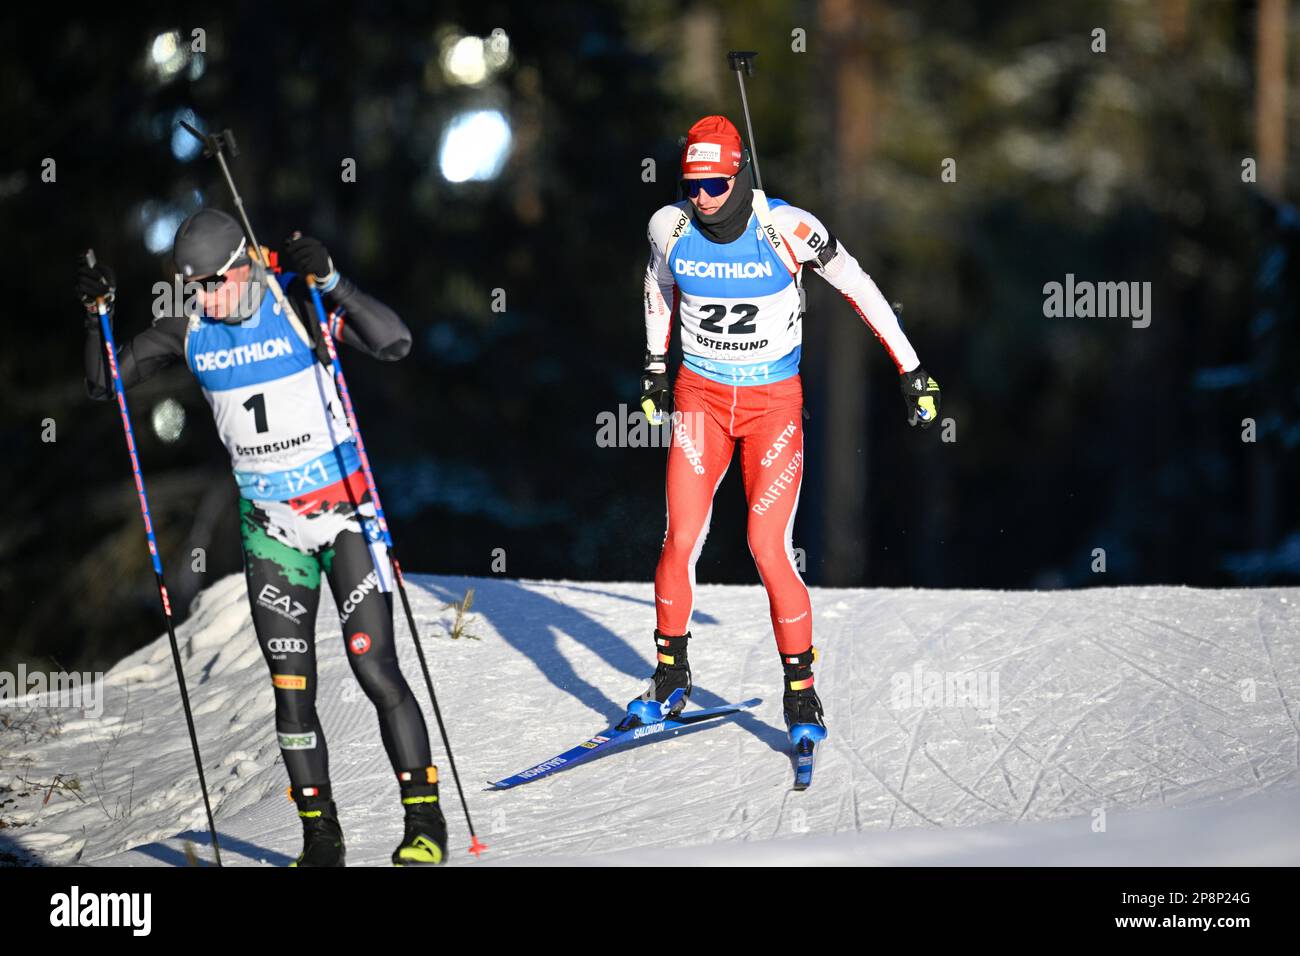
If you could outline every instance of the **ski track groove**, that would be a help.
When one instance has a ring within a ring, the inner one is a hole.
[[[1231,775],[1235,776],[1243,769],[1241,764],[1234,765],[1227,762],[1208,745],[1194,723],[1186,712],[1180,712],[1179,721],[1187,729],[1189,739],[1198,744],[1205,753]],[[1248,759],[1244,765],[1249,768],[1255,779],[1256,790],[1262,789],[1260,778],[1252,763]],[[1215,731],[1221,733],[1225,736],[1231,737],[1234,736],[1216,727]]]
[[[1037,763],[1039,759],[1034,757],[1018,745],[1019,737],[1043,714],[1041,713],[1030,718],[1029,722],[1021,726],[1010,738],[996,727],[993,733],[1002,735],[1007,741],[1006,745],[991,761],[971,785],[972,789],[976,788],[995,767],[1001,770],[1003,780],[1011,797],[1015,800],[1016,794],[1003,761],[1013,747],[1017,749],[1029,759],[1031,763]],[[955,803],[945,813],[953,813],[964,804],[967,798],[964,793],[959,795]],[[960,819],[957,825],[961,825],[971,816],[972,810]]]
[[[1004,781],[1010,794],[1015,798],[1015,792],[1004,764],[1004,759],[1013,747],[1017,746],[1019,740],[1039,719],[1047,714],[1049,708],[1045,706],[1040,708],[1010,736],[1006,744],[989,762],[971,785],[975,789],[994,768],[1001,768]],[[952,806],[948,808],[947,813],[955,812],[967,799],[963,793]],[[1028,692],[1036,688],[1039,684],[1035,684],[1026,690],[1021,692],[1020,697],[1028,696]],[[1022,750],[1026,757],[1036,763],[1037,759]],[[996,728],[994,734],[1003,733]]]
[[[922,638],[917,630],[895,604],[891,609],[895,616],[913,636],[918,641],[924,645],[917,648],[917,658],[924,660],[927,655],[926,651],[932,651],[936,642],[944,643],[945,647],[936,656],[941,663],[947,660],[945,638],[953,623],[970,615],[974,609],[964,606],[952,610],[937,627],[931,630],[937,631],[937,637]]]
[[[980,662],[982,669],[987,670],[1006,661],[1020,657],[1029,652],[1041,650],[1064,640],[1073,640],[1077,635],[1067,633],[1046,640],[1036,644],[1018,648],[1003,655]]]
[[[1085,780],[1072,771],[1067,767],[1063,765],[1059,765],[1056,769],[1066,777],[1073,781],[1076,785],[1071,794],[1072,795],[1080,790],[1085,790],[1094,795],[1100,796],[1099,791]],[[1033,757],[1019,745],[1015,748],[1028,759],[1036,763],[1038,759]],[[1058,780],[1058,787],[1061,782]]]
[[[889,685],[891,669],[889,665],[894,664],[893,670],[899,669],[893,657],[887,657],[882,660],[876,661],[877,669],[883,676],[874,684],[867,688],[861,696],[869,702],[878,698],[882,689]],[[894,648],[886,647],[885,651],[899,655],[906,656],[906,648]],[[877,601],[873,608],[885,606],[885,610],[893,613],[891,609],[886,606],[887,602],[883,599]],[[848,641],[852,642],[856,639],[852,633],[848,633],[842,628],[841,633]],[[877,642],[885,642],[889,640],[889,634],[876,635]],[[848,699],[849,704],[853,702],[852,694]],[[907,628],[906,622],[902,623]]]
[[[1257,599],[1256,611],[1253,618],[1255,625],[1256,632],[1264,648],[1271,672],[1273,675],[1275,688],[1293,733],[1295,742],[1295,761],[1297,769],[1300,769],[1300,725],[1291,710],[1283,689],[1285,685],[1277,671],[1276,661],[1268,639],[1264,633],[1261,617],[1265,600],[1260,595]]]
[[[1110,702],[1108,695],[1124,683],[1122,678],[1101,692],[1093,704],[1083,711],[1056,741],[1054,746],[1040,762],[1024,803],[1017,815],[1016,820],[1023,819],[1037,794],[1043,776],[1052,761],[1087,718]]]
[[[899,793],[905,793],[910,766],[918,744],[920,728],[925,718],[927,708],[921,707],[908,737],[907,751],[905,755],[898,785]],[[893,829],[897,807],[897,802],[891,809],[888,828]],[[890,713],[900,728],[906,731],[904,726],[891,709]]]
[[[1047,619],[1055,614],[1059,614],[1059,610],[1049,606],[1025,632],[1017,642],[1018,647],[1015,653],[1042,645],[1032,645],[1027,649],[1022,642],[1039,630]],[[987,644],[999,642],[999,637],[991,637],[967,649],[966,654],[974,655]],[[989,661],[981,662],[986,666],[999,660],[995,658]],[[1049,643],[1060,638],[1053,638],[1043,643]]]
[[[964,792],[956,795],[956,799],[944,812],[945,816],[953,813],[967,802],[968,795]],[[1015,741],[1011,740],[1008,745],[1008,750],[1013,747],[1027,759],[1032,764],[1037,764],[1038,758],[1032,755]],[[1010,783],[1006,769],[999,760],[996,764],[1007,787],[1008,793],[1013,799],[1013,805],[1015,801],[1014,788]],[[973,807],[965,812],[955,825],[962,826],[978,812],[978,807]],[[985,777],[987,770],[972,786],[977,786]],[[1001,732],[995,730],[995,734]],[[1010,809],[1006,812],[1011,813]],[[992,769],[992,765],[988,769]]]
[[[936,828],[941,828],[940,824],[915,807],[889,785],[886,779],[876,772],[856,750],[847,751],[853,759],[859,762],[876,781],[896,802],[904,805],[920,818]],[[892,823],[888,829],[893,829]]]
[[[750,641],[742,660],[740,687],[738,699],[748,699],[752,697],[761,697],[766,704],[767,695],[761,692],[749,693],[749,689],[759,684],[755,677],[755,666],[763,650],[761,641]],[[746,745],[755,740],[754,735],[750,733],[737,734],[736,747],[736,766],[741,768],[741,787],[747,789],[755,784],[759,776],[763,760],[745,759]],[[756,742],[759,747],[764,747],[764,743],[760,740]]]
[[[1002,749],[986,766],[971,786],[973,793],[986,776],[996,767],[1001,769],[1004,782],[1010,795],[1015,799],[1015,790],[1004,762],[1012,748],[1019,750],[1033,763],[1039,762],[1019,746],[1019,739],[1046,713],[1046,708],[1042,708],[1017,729]],[[1056,638],[1052,638],[1032,645],[1025,645],[1020,642],[1039,629],[1051,612],[1050,610],[1041,616],[1019,640],[1016,650],[981,663],[986,670],[992,665],[1051,645],[1063,638],[1071,636],[1068,632]],[[967,795],[964,791],[945,812],[945,816],[956,812],[966,801]],[[1019,697],[1026,697],[1044,681],[1039,671],[1038,681],[1020,693]],[[967,813],[961,820],[968,819],[971,813]]]
[[[1231,719],[1229,714],[1143,667],[1095,637],[1085,636],[1085,640],[1125,663],[1145,676],[1167,687],[1176,693],[1215,713],[1224,718]]]
[[[859,832],[862,828],[861,808],[858,795],[859,779],[850,761],[838,761],[839,765],[843,767],[846,780],[845,786],[851,796],[854,830]],[[857,700],[854,694],[847,694],[842,699],[846,700],[847,717],[845,725],[848,727],[846,745],[851,747],[858,736],[858,713]],[[849,653],[848,658],[848,681],[846,686],[853,688],[858,687],[856,664],[859,655]],[[874,698],[868,697],[865,705],[870,708]],[[872,608],[878,608],[881,602],[878,601]]]
[[[1133,611],[1127,611],[1128,616],[1135,617],[1151,625],[1162,628],[1200,643],[1209,645],[1226,656],[1236,657],[1247,663],[1252,663],[1249,656],[1243,652],[1228,648],[1206,637],[1176,626],[1146,616]],[[1128,626],[1137,633],[1141,634],[1146,637],[1152,637],[1130,623]]]
[[[928,748],[922,745],[922,753],[926,758],[942,775],[953,783],[956,787],[1000,814],[1007,814],[1011,813],[1011,808],[999,806],[991,802],[979,794],[969,789],[955,777],[929,752]]]
[[[1110,745],[1100,748],[1097,758],[1084,773],[1084,777],[1091,777],[1100,766],[1105,762],[1114,760],[1115,742],[1126,740],[1140,730],[1150,730],[1155,720],[1149,720],[1141,728],[1135,729],[1132,725],[1142,718],[1148,707],[1160,697],[1162,692],[1152,687],[1142,703],[1131,715],[1121,732],[1112,739]],[[1095,789],[1086,784],[1081,777],[1073,777],[1080,785],[1071,790],[1060,802],[1053,807],[1053,812],[1058,810],[1072,799],[1079,789],[1087,788],[1095,793]],[[1143,759],[1139,751],[1130,751],[1131,755]]]

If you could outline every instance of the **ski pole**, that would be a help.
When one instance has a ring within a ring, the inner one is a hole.
[[[214,822],[175,631],[169,597],[165,583],[163,568],[153,527],[124,389],[116,360],[116,352],[111,323],[104,297],[99,295],[95,300],[110,372],[132,465],[133,475],[171,648],[172,656],[205,808],[217,867],[222,867],[217,830]],[[88,249],[84,256],[85,264],[93,269],[96,261],[93,249]]]
[[[761,176],[744,81],[744,74],[754,76],[754,58],[759,54],[755,51],[731,51],[727,54],[730,67],[737,75],[749,142],[756,188],[762,190]]]
[[[376,521],[384,540],[406,617],[458,794],[472,839],[469,851],[477,857],[487,848],[477,836],[456,766],[452,749],[420,640],[401,569],[382,507],[372,469],[369,461],[320,295],[313,277],[306,276],[320,328],[349,425],[356,440],[358,453],[367,488],[375,507]],[[260,259],[262,255],[238,191],[223,154],[227,148],[237,157],[238,151],[231,130],[206,136],[182,120],[181,125],[204,144],[206,155],[217,159],[251,245]],[[267,281],[287,316],[296,323],[296,314],[286,300],[278,282],[268,272]]]

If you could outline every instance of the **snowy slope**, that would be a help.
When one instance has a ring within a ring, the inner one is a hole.
[[[514,790],[485,793],[484,782],[530,767],[615,722],[652,670],[650,585],[416,577],[410,579],[416,614],[480,837],[491,847],[481,863],[951,863],[1300,863],[1300,606],[1300,589],[1200,590],[1166,587],[1045,592],[813,590],[821,692],[831,730],[811,791],[793,794],[780,709],[781,677],[762,592],[758,587],[701,586],[691,649],[698,706],[761,696],[754,712],[613,752]],[[112,669],[102,718],[0,704],[0,822],[0,852],[55,864],[184,865],[187,836],[209,858],[204,817],[165,636]],[[179,633],[226,865],[284,865],[300,850],[300,832],[274,736],[272,691],[251,627],[242,576],[231,576],[206,590]],[[331,599],[323,598],[319,620],[320,698],[350,865],[385,865],[402,832],[397,790],[380,743],[373,710],[350,676]],[[405,624],[398,633],[404,670],[429,715],[456,864],[469,864],[467,833]],[[927,674],[957,677],[984,695],[976,700],[924,696]],[[469,638],[448,637],[454,613],[443,605],[476,588]],[[57,773],[80,783],[41,802]]]

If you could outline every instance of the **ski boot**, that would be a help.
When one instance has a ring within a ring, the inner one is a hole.
[[[811,647],[807,651],[794,655],[782,655],[782,662],[785,673],[785,689],[783,697],[784,718],[789,732],[791,741],[797,748],[802,740],[807,739],[815,744],[826,738],[827,731],[823,718],[823,707],[813,685],[814,681],[812,667],[817,658],[816,649]]]
[[[813,686],[812,664],[817,658],[817,651],[811,647],[806,651],[795,655],[781,655],[785,674],[785,689],[783,697],[784,718],[794,750],[794,791],[802,791],[811,787],[817,746],[827,735],[821,702]]]
[[[687,653],[687,644],[691,633],[676,638],[663,635],[656,629],[654,634],[658,659],[657,667],[644,693],[628,704],[627,716],[618,729],[624,729],[641,724],[649,724],[679,714],[684,707],[692,690],[692,679]]]
[[[330,785],[326,784],[316,787],[303,787],[297,795],[291,786],[288,791],[290,799],[296,802],[304,830],[304,849],[290,867],[320,867],[345,865],[345,848],[335,805],[331,798]]]
[[[405,811],[405,836],[392,856],[393,866],[431,866],[443,863],[447,857],[447,827],[439,802],[437,772],[435,766],[400,772],[398,776],[401,798]]]

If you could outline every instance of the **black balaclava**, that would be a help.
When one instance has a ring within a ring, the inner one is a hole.
[[[732,191],[722,206],[712,214],[705,215],[688,199],[692,215],[697,227],[706,238],[717,243],[729,243],[737,239],[743,233],[752,213],[753,187],[748,169],[742,168],[736,175]]]
[[[251,261],[249,275],[244,293],[237,298],[231,315],[222,319],[227,324],[238,324],[257,314],[268,289],[266,269],[259,261]]]

